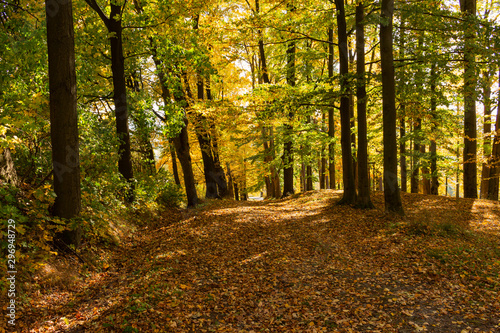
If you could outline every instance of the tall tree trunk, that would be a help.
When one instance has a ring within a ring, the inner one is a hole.
[[[195,130],[202,157],[204,174],[206,187],[206,198],[219,198],[216,179],[214,177],[216,173],[212,153],[211,141],[209,133],[207,118],[202,114],[194,110],[195,126]],[[198,101],[204,101],[204,85],[202,75],[197,75],[197,95]],[[191,95],[186,71],[183,75],[187,93],[190,100]]]
[[[262,125],[261,130],[263,142],[264,152],[264,161],[267,165],[269,169],[269,175],[266,175],[265,179],[266,185],[267,197],[272,198],[277,198],[277,195],[273,181],[273,173],[275,172],[275,168],[272,164],[273,161],[271,149],[268,142],[268,128],[266,125]]]
[[[385,208],[386,212],[393,212],[402,215],[404,215],[398,184],[397,171],[397,149],[396,126],[395,87],[393,56],[393,41],[392,34],[393,26],[392,22],[393,20],[394,0],[382,0],[381,9],[380,40],[381,56],[382,78],[383,112],[383,134],[384,156],[384,188]]]
[[[192,166],[189,143],[188,132],[187,128],[188,126],[188,121],[185,113],[183,119],[184,125],[179,134],[173,138],[173,140],[181,167],[183,171],[184,177],[184,183],[188,202],[187,203],[188,207],[194,207],[198,203],[198,199],[195,180],[193,171]]]
[[[464,30],[464,34],[465,38],[464,43],[464,99],[465,103],[464,108],[464,151],[463,155],[464,181],[464,198],[477,198],[477,150],[476,113],[476,88],[477,80],[475,70],[475,56],[474,45],[476,6],[476,0],[460,0],[461,10],[465,17]]]
[[[234,198],[234,197],[233,178],[231,172],[229,162],[226,162],[227,176],[227,185],[228,189],[227,192],[227,196],[230,198]]]
[[[281,190],[279,173],[275,166],[271,164],[271,182],[277,199],[281,197]],[[269,147],[271,154],[274,154],[275,149],[274,144],[274,135],[273,126],[269,127]],[[272,158],[271,156],[272,160],[274,160],[273,156]],[[245,179],[245,183],[246,185],[246,181]]]
[[[306,191],[310,191],[314,190],[313,185],[313,176],[312,167],[310,163],[306,166]]]
[[[421,119],[417,118],[415,123],[413,127],[414,136],[413,145],[414,145],[413,150],[413,160],[411,180],[411,193],[418,193],[419,181],[420,158],[421,152],[420,154],[421,123]]]
[[[491,158],[492,149],[491,138],[491,88],[492,82],[489,69],[483,73],[483,84],[484,106],[483,131],[483,153],[485,161],[482,165],[481,179],[480,196],[482,199],[486,199],[488,197],[489,189],[488,191],[490,172],[489,162]]]
[[[46,0],[46,9],[47,39],[49,68],[50,115],[51,127],[52,163],[54,172],[53,183],[56,196],[52,212],[56,216],[67,219],[78,216],[81,209],[81,197],[80,174],[78,125],[76,81],[72,1],[67,1],[60,3],[58,9],[51,7],[52,1]],[[67,244],[72,244],[78,247],[81,241],[82,230],[79,225],[72,230],[65,231],[57,237]]]
[[[326,189],[327,187],[327,183],[326,185],[327,179],[326,169],[327,165],[326,146],[327,145],[323,144],[321,146],[320,156],[319,171],[320,189]],[[320,129],[323,133],[327,131],[325,121],[326,123],[326,113],[322,111],[322,115]]]
[[[293,153],[293,143],[292,138],[293,128],[292,123],[294,116],[294,112],[290,109],[287,116],[288,123],[285,126],[285,135],[283,157],[283,163],[284,167],[283,172],[283,197],[294,194],[294,177],[293,166],[294,162]],[[289,43],[286,53],[287,57],[287,84],[293,88],[295,85],[295,60],[296,46],[294,41]],[[293,12],[294,8],[292,5],[290,11]]]
[[[358,2],[356,9],[356,45],[357,61],[356,65],[357,69],[357,89],[356,93],[357,101],[358,137],[358,193],[356,206],[360,208],[374,208],[370,198],[370,189],[368,163],[368,150],[367,127],[367,100],[365,74],[365,48],[364,25],[364,6],[362,2]]]
[[[335,0],[338,29],[338,42],[340,65],[340,83],[342,94],[340,104],[341,128],[341,137],[344,191],[342,199],[337,203],[342,204],[354,204],[356,200],[356,191],[354,175],[354,170],[351,146],[349,103],[350,88],[347,76],[348,74],[348,61],[347,38],[345,15],[344,4],[344,0]]]
[[[421,181],[422,187],[422,193],[427,195],[430,194],[431,189],[430,191],[431,186],[430,183],[430,179],[429,168],[424,164],[421,169],[422,171],[422,177]],[[426,146],[422,144],[421,146],[420,144],[420,152],[424,157],[426,153]]]
[[[431,127],[432,135],[431,134],[430,153],[430,169],[431,173],[430,194],[434,195],[438,195],[439,184],[439,180],[437,168],[437,146],[436,142],[437,130],[437,111],[436,88],[436,82],[437,78],[436,67],[436,63],[433,63],[431,70],[431,81],[430,85],[431,93],[431,109],[430,109],[433,120]]]
[[[401,189],[403,192],[407,192],[407,170],[406,147],[406,143],[404,139],[406,135],[405,112],[405,104],[400,104],[401,109],[400,132],[400,165],[401,185]]]
[[[491,157],[489,165],[490,165],[490,174],[488,190],[488,199],[493,200],[499,200],[499,192],[500,170],[500,98],[498,98],[498,104],[496,117],[495,132]],[[499,67],[499,83],[500,81],[500,65]]]
[[[329,180],[331,189],[335,189],[336,178],[335,169],[335,145],[334,141],[335,135],[334,108],[334,100],[331,101],[332,105],[328,109],[328,135],[330,140],[328,148],[329,152]],[[333,32],[333,28],[330,27],[328,30],[328,73],[329,80],[332,80],[334,75],[334,55]]]
[[[110,18],[108,21],[108,29],[111,35],[110,39],[111,47],[111,54],[114,94],[113,98],[115,106],[116,125],[117,135],[120,140],[119,151],[119,159],[118,163],[119,171],[129,183],[130,188],[127,193],[126,200],[131,203],[134,199],[134,188],[132,162],[131,153],[130,138],[128,122],[128,109],[126,88],[125,75],[125,68],[123,51],[122,36],[121,13],[122,7],[111,2]],[[120,17],[120,19],[115,18]]]
[[[399,105],[400,107],[400,167],[401,189],[403,192],[407,192],[408,185],[407,184],[407,168],[406,147],[406,143],[405,139],[406,133],[406,125],[405,121],[406,115],[406,102],[404,97],[402,97]],[[405,19],[402,12],[401,15],[400,43],[399,55],[400,59],[404,59],[405,53],[405,46],[406,42],[405,33]],[[401,86],[401,90],[404,91],[406,84],[406,75],[404,66],[400,74],[402,83]]]
[[[268,70],[265,53],[262,32],[260,29],[257,32],[258,38],[259,60],[260,60],[261,70],[260,80],[265,84],[271,84],[270,80]],[[273,187],[272,192],[272,197],[278,198],[281,197],[281,190],[280,185],[279,174],[274,165],[270,165],[270,172],[271,170],[270,181],[271,187]],[[269,128],[269,136],[270,140],[268,144],[269,146],[269,155],[270,161],[274,161],[274,152],[273,139],[272,130],[273,132],[272,125]],[[259,0],[255,0],[256,13],[258,14],[260,11],[260,7]],[[265,146],[264,148],[265,152],[266,150]],[[266,135],[264,138],[268,137]]]

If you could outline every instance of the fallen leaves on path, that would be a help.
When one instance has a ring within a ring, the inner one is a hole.
[[[24,307],[20,320],[28,332],[500,332],[500,205],[494,202],[404,194],[403,199],[407,215],[404,219],[383,215],[383,195],[377,192],[372,198],[379,210],[360,210],[334,204],[342,193],[334,191],[315,191],[280,200],[264,202],[213,201],[201,208],[188,211],[165,212],[169,217],[162,223],[144,224],[121,246],[112,250],[109,268],[94,273],[73,290],[47,290],[31,295],[31,304]]]

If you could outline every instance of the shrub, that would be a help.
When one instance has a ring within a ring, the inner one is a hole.
[[[171,207],[180,207],[184,200],[184,195],[182,190],[180,186],[176,184],[171,180],[166,180],[159,191],[156,200],[157,204],[161,206],[170,208]]]

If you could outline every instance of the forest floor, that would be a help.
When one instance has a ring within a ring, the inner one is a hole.
[[[383,211],[383,194],[379,192],[372,196],[377,209],[361,210],[335,204],[342,192],[325,190],[304,193],[287,199],[260,202],[208,201],[197,209],[165,211],[162,218],[148,219],[147,215],[133,217],[134,225],[124,224],[116,230],[121,233],[120,245],[93,250],[102,253],[98,267],[81,272],[78,265],[65,259],[43,268],[27,291],[16,325],[19,332],[382,332],[500,332],[500,203],[481,200],[458,199],[402,193],[407,217],[403,218],[386,216]]]

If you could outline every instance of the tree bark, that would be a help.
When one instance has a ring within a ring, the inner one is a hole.
[[[81,197],[78,126],[76,79],[72,1],[67,1],[60,3],[58,9],[51,7],[52,1],[46,0],[46,9],[47,39],[49,67],[50,114],[51,128],[52,162],[54,172],[53,183],[56,196],[52,211],[53,215],[63,218],[68,219],[78,216],[81,210]],[[78,226],[72,230],[64,231],[57,237],[65,243],[79,246],[81,241],[82,229]]]
[[[399,105],[400,107],[400,167],[401,189],[403,192],[407,192],[408,185],[407,182],[407,168],[406,147],[406,143],[405,139],[406,133],[406,106],[405,99],[406,98],[402,97]],[[404,59],[405,53],[405,45],[406,41],[405,34],[405,19],[402,12],[401,15],[400,43],[399,55],[400,59]],[[406,84],[406,75],[404,66],[400,73],[402,84],[401,90],[404,91]]]
[[[476,0],[460,0],[461,10],[465,17],[464,30],[464,88],[463,86],[465,106],[464,107],[464,151],[463,155],[464,183],[464,198],[477,198],[477,149],[476,112],[476,83],[474,44],[474,21],[476,14]]]
[[[401,189],[403,192],[407,192],[407,170],[406,147],[406,143],[404,139],[406,135],[405,112],[405,104],[400,104],[401,109],[400,132],[400,165],[401,185]]]
[[[421,181],[422,187],[422,193],[427,195],[430,194],[431,188],[430,179],[429,168],[424,164],[421,169],[422,173],[422,177]],[[426,153],[426,145],[420,145],[420,151],[423,157]]]
[[[419,193],[419,179],[420,159],[421,151],[420,153],[421,123],[421,119],[417,118],[413,127],[414,136],[413,143],[413,163],[412,168],[411,183],[410,185],[411,189],[411,193]]]
[[[199,112],[194,111],[195,122],[194,126],[202,157],[206,189],[206,198],[219,198],[217,183],[215,177],[216,174],[215,165],[212,154],[211,139],[209,133],[207,118]],[[204,85],[202,75],[197,75],[197,95],[198,101],[204,101]],[[185,72],[183,73],[184,81],[189,98],[190,96],[189,81]]]
[[[227,196],[234,199],[234,193],[233,182],[233,178],[231,173],[230,166],[228,162],[226,162],[227,177],[227,181],[228,187]]]
[[[370,189],[368,163],[368,150],[367,127],[367,100],[365,74],[365,47],[364,24],[364,6],[362,2],[358,2],[356,9],[356,48],[357,60],[356,64],[357,70],[357,92],[356,90],[357,104],[358,134],[358,193],[356,205],[359,208],[368,209],[375,208],[370,198]]]
[[[500,170],[500,99],[499,97],[496,117],[495,132],[491,157],[489,165],[490,165],[490,174],[488,190],[488,199],[493,200],[499,200],[499,192]],[[499,67],[499,83],[500,81],[500,65]]]
[[[335,0],[338,29],[338,42],[340,65],[340,83],[342,94],[340,104],[341,130],[341,140],[342,152],[344,193],[342,198],[337,204],[355,204],[356,200],[356,192],[351,144],[349,101],[350,89],[348,79],[348,61],[347,38],[344,4],[344,0]]]
[[[480,196],[483,199],[487,199],[489,191],[488,188],[489,184],[490,172],[489,162],[491,158],[492,149],[491,136],[491,88],[492,82],[489,70],[486,70],[483,74],[484,115],[483,122],[483,151],[484,157],[486,161],[482,165],[481,179]]]
[[[335,145],[334,141],[335,135],[334,108],[334,102],[332,98],[332,105],[328,109],[328,135],[330,140],[328,148],[329,152],[329,180],[331,189],[335,189],[336,178],[335,161]],[[334,72],[334,55],[333,32],[333,28],[330,27],[328,30],[328,73],[329,80],[333,80]]]
[[[430,167],[431,175],[430,190],[430,194],[434,195],[438,195],[439,185],[439,180],[437,168],[437,145],[436,141],[437,133],[437,111],[436,88],[436,82],[437,78],[436,67],[436,63],[433,63],[431,70],[431,81],[430,85],[431,93],[431,114],[433,121],[431,127],[432,133],[430,147]]]
[[[396,126],[395,87],[393,56],[393,41],[392,34],[393,26],[392,22],[393,20],[394,0],[382,0],[381,9],[380,40],[381,56],[382,78],[383,112],[383,134],[384,156],[384,188],[385,212],[393,212],[400,215],[404,215],[397,178],[397,149]]]
[[[287,115],[288,124],[285,124],[285,135],[283,157],[283,163],[284,167],[283,172],[283,197],[285,197],[294,194],[294,170],[293,143],[292,138],[293,128],[292,123],[294,116],[294,112],[290,109]],[[295,87],[295,60],[296,46],[294,41],[290,42],[286,51],[287,59],[287,84],[291,87]],[[294,8],[292,5],[289,12],[293,12]]]

